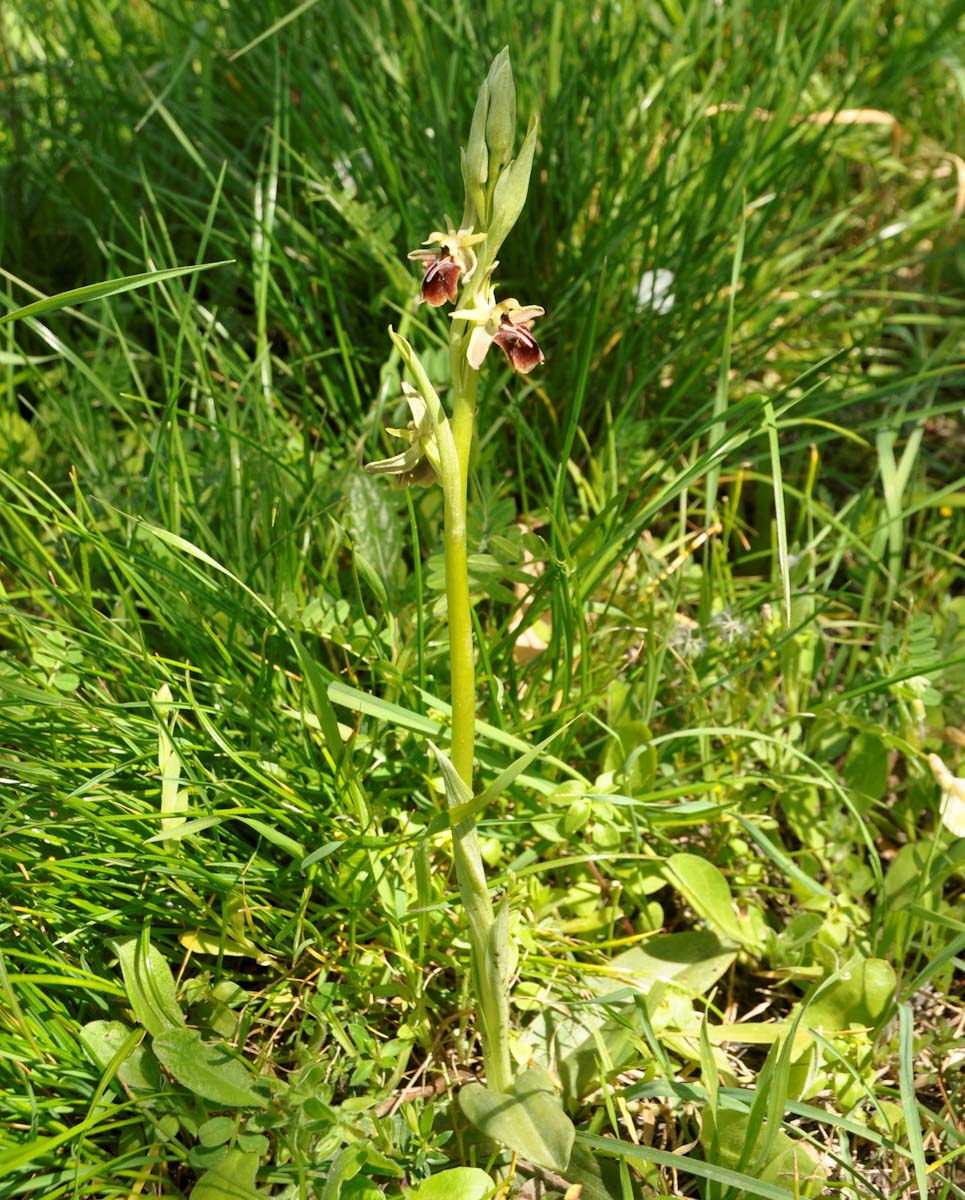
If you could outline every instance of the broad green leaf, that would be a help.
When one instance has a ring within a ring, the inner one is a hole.
[[[163,1033],[153,1039],[153,1049],[161,1063],[182,1085],[195,1094],[222,1107],[264,1107],[268,1102],[267,1089],[263,1083],[259,1087],[259,1078],[223,1044],[205,1042],[196,1030],[184,1028]]]
[[[354,1142],[342,1148],[334,1158],[329,1168],[321,1195],[321,1200],[340,1200],[344,1184],[355,1177],[367,1160],[366,1145],[362,1142]]]
[[[115,1062],[117,1078],[132,1092],[143,1094],[155,1094],[164,1087],[164,1081],[155,1057],[146,1045],[138,1044],[143,1035],[142,1031],[133,1029],[119,1021],[93,1021],[85,1025],[80,1031],[79,1040],[94,1062],[107,1072]]]
[[[596,976],[590,982],[590,987],[599,994],[610,992],[629,983],[645,992],[656,982],[670,984],[687,995],[694,996],[706,994],[728,969],[736,957],[736,948],[721,941],[715,934],[705,931],[689,931],[681,933],[659,934],[639,945],[614,957],[610,962],[607,976]]]
[[[886,960],[874,958],[864,959],[857,958],[843,968],[838,979],[819,991],[804,1013],[803,1022],[806,1027],[825,1033],[833,1033],[853,1025],[874,1028],[892,1007],[896,992],[896,976],[894,970]]]
[[[259,1159],[256,1155],[232,1148],[217,1165],[204,1173],[198,1180],[191,1192],[191,1200],[261,1200],[266,1194],[256,1189],[256,1178]]]
[[[186,1020],[177,1003],[174,978],[163,956],[143,938],[132,938],[116,944],[116,948],[128,998],[136,1018],[153,1037],[167,1031],[182,1028]]]
[[[569,1184],[580,1186],[579,1200],[624,1200],[626,1194],[621,1183],[619,1166],[616,1162],[602,1158],[577,1142],[573,1148],[566,1172],[566,1179]],[[631,1194],[635,1197],[639,1194],[635,1191]]]
[[[385,1194],[379,1186],[368,1176],[358,1175],[343,1184],[340,1194],[340,1200],[384,1200]],[[405,1193],[406,1200],[412,1193]]]
[[[737,949],[725,945],[711,932],[695,931],[676,934],[658,935],[610,960],[606,974],[588,978],[587,986],[599,1000],[564,1012],[549,1008],[539,1014],[527,1029],[527,1037],[538,1049],[537,1060],[554,1064],[567,1099],[578,1099],[598,1083],[600,1053],[597,1040],[602,1040],[612,1066],[620,1070],[638,1059],[644,1032],[642,1015],[633,1002],[635,993],[644,997],[648,1014],[655,1014],[662,999],[675,997],[682,1001],[708,992],[734,961]],[[686,1004],[685,1014],[693,1019],[695,1035],[698,1029],[692,1007]]]
[[[355,1141],[344,1147],[334,1158],[328,1171],[320,1200],[368,1200],[370,1190],[368,1180],[358,1174],[366,1164],[381,1174],[401,1178],[404,1172],[401,1166],[381,1152],[369,1141]]]
[[[527,1068],[515,1079],[509,1091],[502,1093],[493,1091],[477,1083],[470,1083],[460,1090],[458,1098],[464,1114],[477,1129],[534,1163],[547,1169],[563,1171],[567,1166],[575,1135],[574,1126],[564,1112],[549,1075],[539,1068]]]
[[[128,1039],[133,1045],[142,1034],[119,1021],[110,1021],[99,1020],[86,1023],[79,1032],[79,1039],[86,1052],[99,1067],[105,1070],[122,1050]]]
[[[198,1141],[205,1147],[223,1146],[230,1141],[237,1131],[237,1123],[235,1119],[225,1116],[217,1116],[205,1121],[198,1129]]]
[[[387,604],[397,591],[399,566],[401,562],[402,542],[398,510],[391,498],[393,494],[369,475],[362,472],[354,472],[348,479],[346,520],[360,565],[366,564],[382,591],[380,602]]]
[[[867,811],[873,801],[880,800],[887,792],[889,772],[888,751],[879,737],[870,733],[861,733],[852,741],[844,766],[845,781],[854,795],[856,806],[861,813]]]
[[[492,1194],[496,1186],[490,1176],[483,1170],[473,1167],[460,1167],[442,1171],[421,1183],[406,1193],[406,1200],[487,1200]]]
[[[747,937],[736,917],[730,889],[725,878],[718,868],[706,859],[694,854],[678,853],[670,856],[666,863],[669,880],[684,896],[693,909],[720,933],[739,944],[745,944]]]
[[[235,260],[225,260],[217,262],[204,264],[195,264],[152,271],[100,282],[71,290],[38,300],[0,317],[0,325],[15,320],[38,316],[46,313],[123,293],[185,275],[231,264]]]
[[[717,1110],[714,1121],[705,1122],[701,1134],[701,1140],[707,1159],[729,1170],[746,1170],[754,1179],[787,1189],[797,1196],[806,1197],[820,1195],[826,1179],[825,1172],[808,1146],[802,1142],[796,1141],[779,1129],[774,1133],[767,1128],[767,1121],[757,1132],[755,1144],[768,1149],[763,1159],[747,1141],[753,1134],[748,1113],[726,1108]]]

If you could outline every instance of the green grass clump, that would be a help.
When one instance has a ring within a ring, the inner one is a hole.
[[[414,305],[419,279],[404,257],[462,203],[458,157],[492,55],[509,44],[522,114],[540,112],[540,142],[526,211],[499,255],[506,293],[547,308],[538,332],[548,362],[525,379],[491,371],[482,389],[469,528],[480,690],[479,789],[528,748],[552,739],[479,820],[492,885],[508,893],[518,957],[513,1055],[551,1067],[579,1132],[565,1176],[541,1174],[550,1196],[582,1181],[586,1197],[961,1197],[961,848],[927,755],[964,777],[965,675],[962,208],[963,80],[960,3],[764,4],[728,3],[334,4],[14,1],[0,11],[0,277],[6,311],[98,282],[155,272],[151,284],[49,306],[0,325],[0,1179],[0,1196],[393,1197],[455,1167],[467,1200],[540,1172],[472,1132],[451,1097],[479,1066],[441,785],[426,750],[448,736],[448,644],[438,491],[394,490],[359,467],[386,452],[382,426],[403,424],[401,365],[384,328],[408,329],[444,373],[449,319]]]

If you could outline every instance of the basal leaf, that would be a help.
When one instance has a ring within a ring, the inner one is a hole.
[[[265,1193],[258,1191],[255,1185],[258,1163],[258,1156],[236,1149],[228,1151],[216,1166],[205,1172],[198,1180],[191,1192],[191,1200],[262,1200]]]
[[[610,960],[606,974],[590,977],[587,985],[599,999],[566,1012],[546,1008],[527,1028],[527,1037],[537,1048],[537,1061],[554,1064],[567,1099],[578,1099],[594,1087],[599,1077],[600,1041],[604,1045],[612,1066],[618,1069],[629,1065],[639,1057],[639,1045],[644,1036],[643,1017],[633,997],[641,994],[651,1015],[668,992],[686,1004],[689,997],[706,994],[734,961],[736,949],[726,945],[710,932],[696,931],[676,934],[658,935]]]
[[[894,969],[886,960],[874,958],[865,959],[857,958],[842,968],[839,978],[820,990],[804,1014],[803,1021],[806,1026],[827,1033],[845,1029],[852,1025],[874,1028],[888,1010],[895,998],[896,980]]]
[[[736,918],[730,889],[725,878],[718,868],[706,859],[694,854],[680,853],[669,856],[666,865],[671,883],[683,894],[693,909],[713,926],[715,930],[739,944],[745,944],[746,935]]]
[[[367,474],[356,472],[350,476],[347,487],[347,506],[346,519],[359,559],[364,562],[384,590],[385,597],[388,601],[395,595],[398,583],[398,571],[401,560],[402,542],[397,506],[392,502],[391,493]]]
[[[205,1042],[196,1030],[184,1028],[165,1032],[154,1038],[153,1050],[164,1067],[186,1088],[197,1095],[222,1107],[264,1107],[268,1102],[267,1089],[257,1076],[222,1043]]]
[[[185,1024],[185,1018],[177,1004],[174,978],[163,956],[144,938],[131,938],[115,945],[129,1002],[137,1020],[154,1037],[166,1031],[182,1028]]]
[[[407,1193],[407,1200],[484,1200],[491,1196],[496,1186],[490,1176],[483,1170],[473,1167],[459,1167],[442,1171],[425,1180]]]
[[[801,1197],[821,1195],[826,1177],[814,1154],[804,1142],[796,1141],[779,1129],[775,1136],[767,1130],[767,1122],[759,1129],[755,1140],[759,1150],[747,1145],[752,1133],[749,1113],[730,1109],[718,1109],[715,1121],[706,1123],[707,1135],[702,1134],[705,1152],[712,1161],[728,1170],[746,1170],[754,1179],[784,1188]],[[717,1130],[711,1147],[711,1126]]]
[[[116,1060],[117,1077],[131,1091],[146,1094],[156,1094],[164,1085],[156,1058],[145,1044],[137,1044],[143,1036],[142,1031],[132,1029],[120,1021],[94,1021],[86,1024],[80,1031],[79,1040],[94,1062],[107,1071]]]
[[[476,1083],[467,1084],[459,1093],[459,1103],[465,1115],[477,1129],[534,1163],[548,1169],[561,1171],[566,1169],[575,1136],[574,1126],[565,1113],[549,1076],[540,1068],[529,1068],[519,1074],[508,1092],[496,1092]]]

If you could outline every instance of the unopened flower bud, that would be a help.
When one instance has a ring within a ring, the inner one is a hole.
[[[530,122],[528,132],[518,155],[502,172],[494,189],[492,216],[488,230],[487,253],[494,256],[519,217],[526,200],[537,138],[538,126],[535,116]]]
[[[515,139],[516,127],[516,95],[508,48],[504,48],[494,60],[487,78],[489,90],[489,108],[486,126],[486,141],[488,146],[490,174],[496,173],[510,160]]]
[[[484,81],[479,91],[472,121],[468,143],[462,159],[463,174],[467,197],[472,201],[480,218],[484,210],[484,189],[488,178],[489,152],[486,140],[486,128],[489,109],[489,83]]]

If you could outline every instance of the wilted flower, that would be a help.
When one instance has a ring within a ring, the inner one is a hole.
[[[393,457],[364,465],[367,472],[375,474],[397,475],[401,486],[426,485],[435,482],[439,459],[433,424],[425,401],[420,393],[404,381],[402,387],[403,394],[412,414],[412,419],[405,429],[386,428],[386,432],[407,442],[407,448]]]
[[[491,344],[495,343],[503,352],[516,372],[526,374],[545,359],[535,338],[530,331],[532,320],[545,314],[544,309],[536,305],[521,306],[514,297],[496,303],[491,285],[482,303],[473,308],[456,310],[450,314],[451,318],[468,320],[476,325],[470,337],[467,353],[468,362],[476,371],[480,368]]]
[[[464,281],[468,280],[475,271],[477,260],[473,247],[485,239],[485,233],[474,233],[471,228],[454,229],[447,216],[447,233],[433,231],[424,242],[425,246],[439,246],[438,250],[418,249],[409,253],[407,258],[426,264],[421,293],[422,300],[434,307],[457,300],[460,274],[464,276]]]

